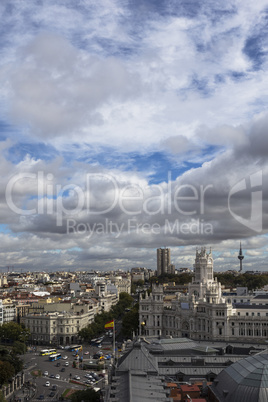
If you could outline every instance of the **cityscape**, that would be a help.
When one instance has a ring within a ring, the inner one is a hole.
[[[82,400],[116,401],[126,401],[137,398],[145,401],[151,399],[150,387],[153,381],[157,387],[157,392],[152,390],[156,400],[174,401],[179,397],[185,400],[197,398],[202,401],[221,401],[230,385],[231,398],[237,398],[239,393],[258,392],[259,386],[245,382],[244,376],[233,377],[232,370],[237,371],[249,363],[246,375],[254,378],[254,370],[261,364],[264,368],[268,363],[267,343],[268,337],[268,273],[263,273],[243,270],[243,250],[241,242],[237,254],[236,269],[218,274],[214,272],[213,249],[204,247],[196,248],[192,268],[176,267],[172,262],[172,250],[166,247],[157,249],[155,255],[155,270],[135,266],[130,271],[32,272],[22,273],[11,271],[1,274],[0,329],[2,350],[17,350],[23,369],[16,370],[8,386],[4,379],[11,374],[0,375],[2,397],[6,400],[72,400]],[[249,286],[239,286],[241,279],[246,280]],[[128,391],[125,396],[122,391],[127,385]],[[233,285],[228,286],[231,276]],[[232,388],[236,380],[235,393]],[[261,384],[262,369],[259,376]],[[218,279],[225,281],[223,285]]]
[[[268,238],[267,234],[268,166],[267,2],[244,0],[147,1],[105,0],[27,1],[9,0],[1,2],[0,57],[0,356],[0,402],[45,401],[94,402],[240,402],[263,402],[268,400]]]

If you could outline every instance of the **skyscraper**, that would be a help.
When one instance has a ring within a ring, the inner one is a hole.
[[[158,276],[169,273],[170,261],[170,249],[168,248],[158,248],[157,251],[157,276]]]

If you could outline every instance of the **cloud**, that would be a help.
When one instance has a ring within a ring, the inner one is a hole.
[[[116,99],[122,101],[137,96],[141,86],[139,76],[131,73],[125,68],[122,62],[111,57],[105,60],[95,56],[90,56],[83,54],[74,48],[63,38],[53,34],[45,34],[37,36],[32,43],[25,47],[22,53],[21,62],[13,72],[9,83],[13,94],[11,102],[11,115],[15,122],[28,126],[33,134],[40,137],[44,140],[59,136],[77,135],[77,131],[89,124],[94,125],[104,124],[104,116],[97,110],[102,106]]]
[[[156,268],[155,247],[170,246],[175,264],[192,266],[196,245],[214,245],[217,270],[234,267],[238,262],[236,254],[240,239],[247,254],[244,263],[264,270],[267,247],[267,135],[267,57],[265,37],[266,2],[196,2],[195,7],[189,2],[139,3],[103,0],[95,4],[81,1],[56,4],[49,0],[43,4],[38,1],[24,3],[14,0],[0,4],[2,14],[0,75],[3,86],[0,97],[1,111],[1,149],[0,210],[3,266],[14,260],[21,268],[31,266],[93,268],[144,266]],[[234,217],[251,220],[251,208],[255,190],[261,191],[263,200],[262,227],[258,234]],[[262,176],[262,184],[257,190],[251,186],[251,176],[259,171]],[[228,202],[230,191],[239,183],[245,183],[246,188],[235,193]],[[12,198],[7,200],[7,184],[17,177],[10,189]]]

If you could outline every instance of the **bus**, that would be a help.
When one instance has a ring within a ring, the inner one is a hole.
[[[76,351],[77,352],[82,350],[82,345],[72,345],[69,347],[69,351]]]
[[[41,350],[40,353],[41,356],[50,355],[54,354],[58,351],[55,349],[43,349],[45,350]]]
[[[61,358],[62,357],[60,353],[57,353],[49,356],[49,361],[55,361]]]

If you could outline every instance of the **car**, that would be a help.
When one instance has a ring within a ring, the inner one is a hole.
[[[85,351],[87,352],[84,352],[84,355],[89,355],[89,351]]]
[[[60,362],[57,362],[56,367],[60,367]]]
[[[55,396],[55,392],[51,391],[48,395],[50,397],[54,397]]]
[[[64,360],[68,359],[68,356],[65,355],[61,358]]]
[[[65,347],[61,345],[59,345],[59,349],[65,349]]]
[[[53,385],[52,387],[52,391],[56,391],[57,389],[57,385]]]
[[[48,371],[44,371],[43,375],[46,376],[48,376]]]
[[[42,394],[40,395],[39,395],[38,399],[40,400],[44,400],[45,399],[43,394]]]
[[[50,378],[55,378],[55,376],[56,375],[52,374],[51,373]]]
[[[65,366],[69,366],[69,362],[67,362],[66,361]]]
[[[76,380],[80,380],[80,377],[77,375],[75,375],[74,378]]]
[[[50,386],[50,382],[48,380],[45,384],[46,387],[49,387]]]
[[[60,379],[60,375],[58,374],[56,374],[55,378],[58,379]]]
[[[65,371],[65,367],[62,367],[60,371],[63,372]]]

